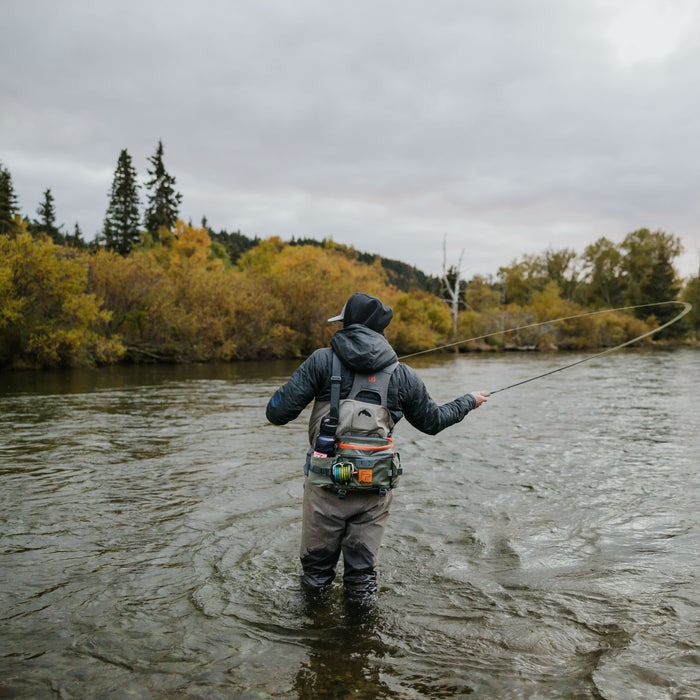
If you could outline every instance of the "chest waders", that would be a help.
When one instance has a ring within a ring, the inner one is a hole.
[[[351,390],[346,399],[340,400],[341,362],[333,352],[330,402],[315,402],[309,425],[310,440],[314,447],[309,450],[304,470],[311,484],[336,490],[341,499],[350,492],[371,492],[383,494],[397,486],[402,471],[399,454],[394,449],[391,433],[395,424],[387,407],[388,386],[392,375],[399,363],[394,363],[375,373],[366,375],[356,373]]]

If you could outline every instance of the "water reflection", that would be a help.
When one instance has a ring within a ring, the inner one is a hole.
[[[286,360],[279,361],[164,365],[137,364],[133,365],[119,365],[97,368],[32,371],[0,372],[0,395],[23,394],[76,394],[130,387],[156,387],[165,383],[200,381],[223,381],[227,382],[266,381],[273,377],[286,378],[297,366],[298,362]]]
[[[378,606],[362,606],[345,599],[343,594],[336,588],[312,597],[304,595],[302,610],[308,621],[303,624],[302,629],[306,634],[307,657],[301,665],[296,675],[293,688],[300,700],[312,698],[345,698],[349,696],[368,699],[400,698],[382,678],[384,658],[388,650],[381,638],[382,616]]]

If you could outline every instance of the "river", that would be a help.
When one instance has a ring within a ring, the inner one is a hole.
[[[265,423],[264,404],[297,363],[114,367],[94,370],[0,374],[0,698],[524,698],[687,699],[700,697],[700,484],[700,351],[690,349],[654,350],[627,349],[495,395],[462,423],[430,438],[401,421],[395,434],[404,467],[381,555],[379,602],[365,615],[347,607],[339,582],[316,607],[305,604],[298,590],[303,455],[306,448],[305,415],[282,429]],[[466,390],[494,390],[585,356],[576,354],[436,355],[413,361],[435,399],[445,401]]]

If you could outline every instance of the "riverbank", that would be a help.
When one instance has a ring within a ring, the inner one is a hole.
[[[654,302],[658,289],[639,294],[634,286],[620,298],[635,315],[621,311],[597,311],[603,302],[588,293],[593,309],[567,298],[565,290],[552,279],[538,278],[527,284],[475,278],[464,286],[463,309],[458,312],[427,290],[400,290],[388,283],[386,272],[379,262],[360,262],[357,252],[338,245],[288,245],[272,237],[244,253],[234,266],[221,257],[205,230],[179,223],[166,241],[135,247],[126,257],[107,250],[84,251],[58,245],[23,232],[12,238],[0,237],[0,367],[29,368],[108,365],[124,361],[167,363],[300,358],[327,344],[336,327],[325,320],[337,314],[351,293],[361,290],[379,297],[395,311],[386,335],[399,355],[408,355],[459,342],[461,352],[514,349],[579,350],[617,346],[664,324],[677,313],[676,301]],[[697,318],[690,316],[659,334],[658,339],[678,340],[697,331]]]
[[[231,367],[234,375],[245,372],[247,367],[253,367],[266,364],[277,364],[290,373],[306,357],[301,355],[291,355],[286,357],[254,359],[212,360],[157,360],[152,358],[132,359],[123,359],[107,364],[55,367],[0,367],[0,377],[39,375],[58,371],[67,373],[82,369],[104,370],[124,368],[142,368],[146,370],[161,367],[182,367],[184,372],[189,367],[215,368],[222,365]],[[404,359],[410,364],[418,359],[434,357],[448,358],[457,355],[485,355],[495,357],[502,355],[549,355],[553,354],[567,357],[585,351],[592,356],[612,349],[608,347],[595,347],[579,349],[559,348],[555,346],[543,347],[527,346],[523,347],[508,345],[500,347],[483,343],[475,343],[465,347],[437,350]],[[639,343],[628,347],[650,351],[659,350],[672,350],[684,348],[700,350],[700,341],[694,339],[668,340],[657,341],[645,339]]]

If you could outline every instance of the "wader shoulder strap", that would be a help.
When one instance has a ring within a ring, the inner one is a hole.
[[[340,391],[341,385],[341,362],[335,352],[332,353],[332,370],[331,379],[330,402],[330,419],[337,428],[339,421]]]

